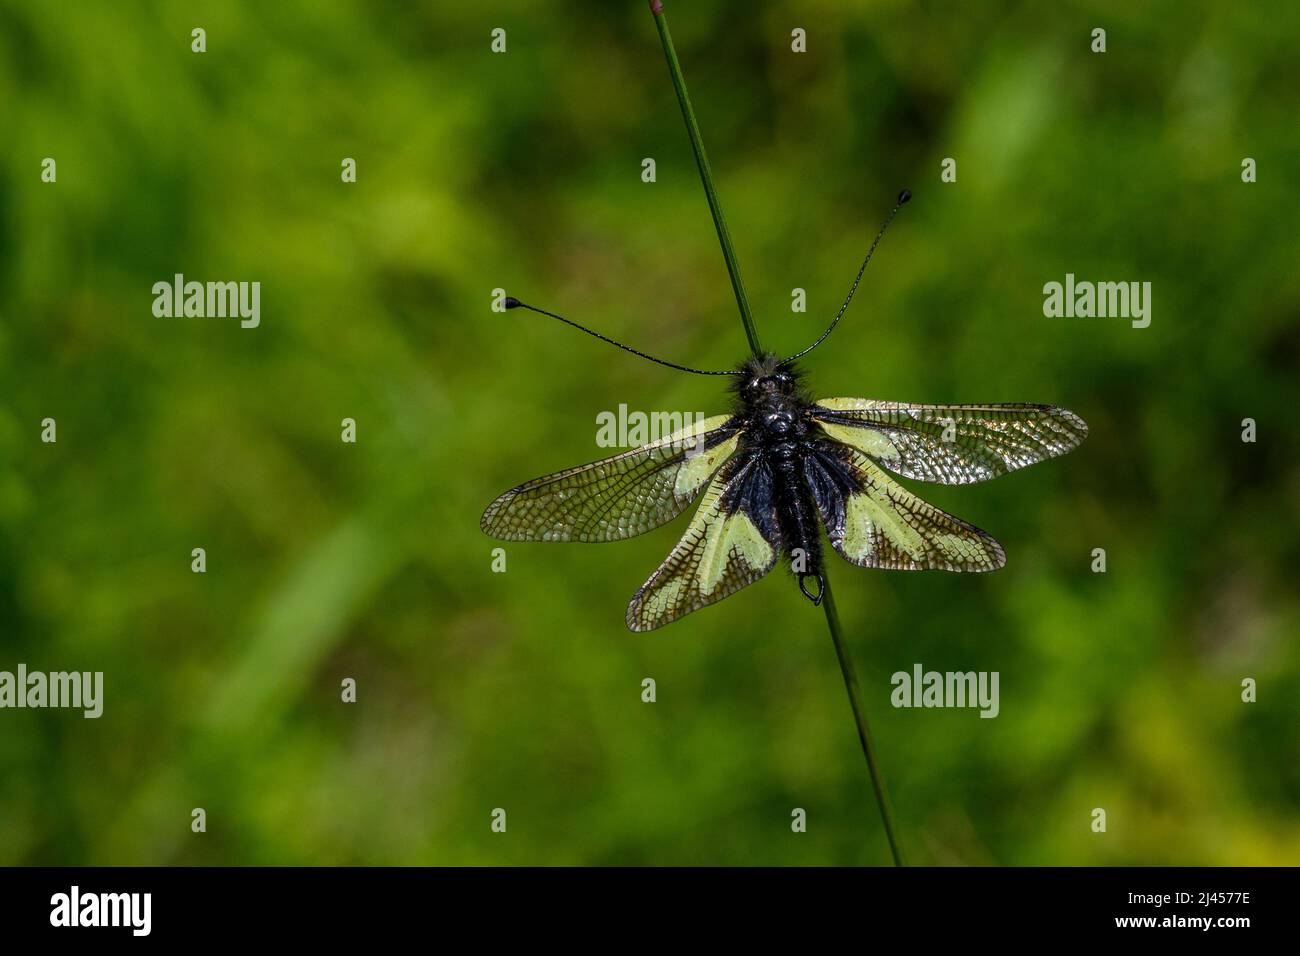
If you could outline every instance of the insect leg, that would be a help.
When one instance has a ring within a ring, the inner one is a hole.
[[[805,572],[798,575],[798,579],[799,587],[804,596],[815,606],[819,606],[823,598],[825,585],[824,579],[821,573],[813,573]],[[805,583],[807,578],[813,578],[817,580],[818,584],[817,590],[814,594],[809,591]]]

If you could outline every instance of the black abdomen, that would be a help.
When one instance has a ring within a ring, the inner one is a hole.
[[[819,591],[822,566],[821,544],[814,501],[802,475],[800,448],[789,442],[789,449],[779,446],[773,449],[774,498],[776,498],[778,522],[792,572],[799,576],[801,589],[808,593],[804,585],[806,576],[819,578]]]
[[[803,594],[816,604],[820,603],[824,589],[820,532],[816,504],[804,476],[804,461],[809,453],[809,428],[805,413],[805,402],[792,393],[772,388],[743,402],[741,413],[748,426],[746,437],[768,466],[772,477],[772,496],[784,552]],[[816,590],[809,590],[808,582],[816,579]],[[772,377],[758,382],[772,382]],[[787,377],[787,385],[794,379]]]

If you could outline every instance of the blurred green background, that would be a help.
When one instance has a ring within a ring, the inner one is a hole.
[[[0,711],[0,864],[879,864],[889,859],[825,622],[782,573],[658,633],[630,635],[623,609],[686,523],[609,546],[507,544],[507,573],[496,574],[477,519],[493,496],[524,479],[596,458],[596,414],[617,409],[720,412],[719,382],[655,367],[532,315],[489,311],[497,286],[674,361],[711,368],[740,360],[745,339],[646,3],[22,2],[0,4],[0,669],[104,670],[104,717],[54,710]],[[1300,17],[1292,6],[1203,3],[845,5],[820,2],[668,4],[672,26],[765,343],[788,354],[822,330],[900,186],[914,191],[836,336],[807,363],[816,393],[918,401],[1041,401],[1072,407],[1091,424],[1089,441],[1068,457],[982,486],[909,488],[996,535],[1010,556],[1002,573],[970,577],[830,568],[905,841],[915,862],[945,864],[1294,864],[1300,861],[1298,516]],[[920,661],[927,669],[1000,671],[1002,712],[891,709],[889,676]],[[152,283],[187,278],[262,282],[260,329],[221,319],[154,318]],[[1153,323],[1043,317],[1043,283],[1078,278],[1153,283]],[[1242,677],[1259,681],[1258,703],[1240,702]],[[1108,29],[1108,53],[1089,51],[1093,27]],[[958,159],[957,183],[940,183],[942,158]],[[357,159],[358,182],[340,182],[341,158]],[[190,833],[191,808],[207,810],[208,832]],[[492,28],[507,29],[507,53],[489,52]],[[44,417],[57,419],[58,444],[40,443]],[[207,53],[190,52],[191,28],[207,29]],[[40,182],[42,158],[57,159],[57,184]],[[509,812],[505,836],[488,828],[494,807]],[[807,289],[808,313],[791,313],[792,288]],[[808,833],[791,833],[792,808],[807,809]],[[358,421],[357,444],[340,442],[342,418]],[[207,574],[190,572],[193,547],[207,549]],[[793,28],[808,30],[808,53],[790,52]],[[1107,809],[1108,833],[1090,831],[1092,808]],[[641,703],[642,678],[657,680],[658,703]],[[1258,421],[1258,443],[1239,440],[1244,417]],[[351,676],[359,702],[340,703],[340,680]],[[1108,573],[1090,573],[1095,547],[1107,549]],[[1258,183],[1240,181],[1245,156],[1258,161]],[[642,158],[657,159],[657,183],[641,182]]]

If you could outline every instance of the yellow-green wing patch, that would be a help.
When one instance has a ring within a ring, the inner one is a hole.
[[[993,571],[1005,564],[1005,555],[1000,545],[988,534],[916,497],[896,483],[868,458],[855,452],[850,452],[852,471],[863,489],[846,496],[842,526],[836,516],[823,513],[832,547],[845,559],[859,566],[897,570],[936,569],[963,572]]]
[[[482,530],[496,539],[508,540],[601,542],[629,538],[659,526],[682,513],[697,496],[707,480],[736,449],[738,436],[728,424],[730,416],[715,416],[682,429],[661,440],[615,456],[533,480],[504,493],[488,507],[481,519]]]
[[[819,399],[813,406],[813,417],[830,437],[856,449],[890,470],[905,477],[946,484],[964,484],[987,480],[1046,459],[1063,455],[1079,445],[1087,434],[1087,424],[1070,410],[1052,406],[1032,404],[962,405],[921,405],[854,398]]]
[[[743,470],[732,479],[716,476],[705,492],[698,509],[682,537],[668,557],[632,598],[626,616],[627,627],[635,631],[652,630],[726,597],[762,577],[775,565],[780,549],[779,541],[767,538],[744,509],[725,511],[721,504],[731,480],[742,482],[748,479]],[[771,528],[775,528],[775,516],[771,515],[764,523]]]

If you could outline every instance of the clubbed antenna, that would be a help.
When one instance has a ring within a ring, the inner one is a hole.
[[[714,371],[710,370],[701,370],[680,365],[660,359],[623,344],[559,315],[527,304],[512,296],[507,296],[504,301],[506,309],[521,308],[555,319],[619,348],[638,356],[668,367],[690,373],[706,375],[735,375],[740,374],[733,370]]]
[[[909,190],[905,189],[898,194],[896,205],[889,214],[872,243],[855,278],[844,302],[826,330],[812,345],[784,360],[781,365],[790,363],[811,351],[823,342],[831,333],[848,307],[857,289],[864,272],[885,232],[902,206],[910,200],[911,194]]]

